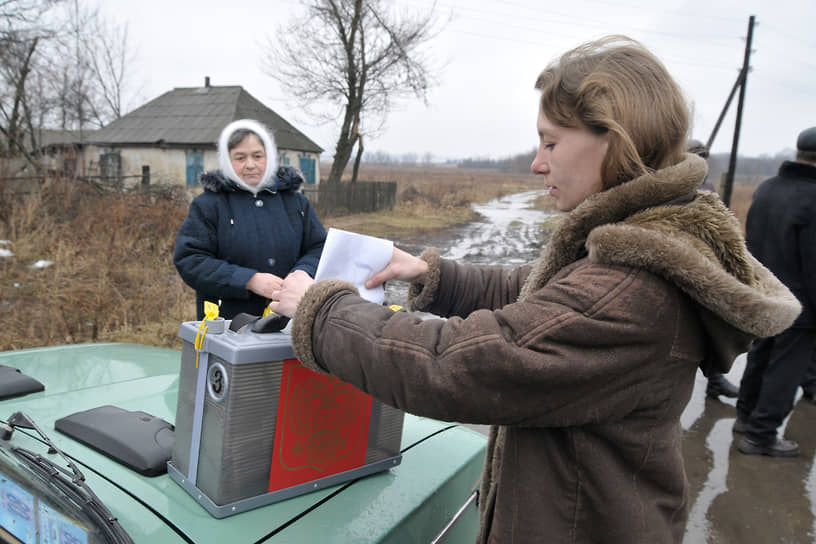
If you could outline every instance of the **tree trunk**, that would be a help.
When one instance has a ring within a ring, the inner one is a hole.
[[[340,183],[344,170],[350,159],[357,137],[357,128],[359,124],[359,113],[361,105],[359,100],[354,99],[346,106],[343,124],[338,139],[332,164],[327,183]]]
[[[359,168],[361,160],[362,155],[364,150],[362,134],[357,133],[357,142],[358,146],[353,168],[352,176],[350,182],[352,183],[356,183],[358,176]]]
[[[23,124],[24,102],[26,98],[25,91],[25,86],[30,70],[31,59],[38,44],[39,38],[35,38],[28,49],[19,71],[18,78],[16,82],[12,109],[8,121],[8,125],[6,129],[8,141],[8,150],[11,155],[17,152],[25,154],[24,133]]]
[[[343,172],[350,158],[353,147],[353,142],[349,142],[348,136],[342,133],[338,140],[330,172],[327,181],[329,184],[341,182]]]

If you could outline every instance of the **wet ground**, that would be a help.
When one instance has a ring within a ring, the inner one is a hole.
[[[736,450],[732,428],[735,417],[735,399],[708,399],[705,394],[707,379],[698,372],[693,395],[681,418],[681,425],[685,431],[683,447],[687,476],[690,486],[690,513],[684,544],[713,544],[816,543],[816,468],[813,463],[816,452],[816,405],[800,400],[780,431],[785,437],[799,442],[801,452],[799,458],[785,459],[743,455]],[[536,259],[539,253],[539,230],[537,224],[547,218],[543,213],[529,209],[529,204],[539,193],[534,192],[508,196],[476,208],[485,220],[458,228],[434,238],[395,241],[399,247],[417,255],[426,247],[438,247],[443,256],[477,264],[511,266]],[[726,378],[738,385],[746,362],[743,355],[738,357]],[[386,299],[399,304],[404,301],[404,285],[396,284],[387,286]],[[486,428],[476,426],[477,431],[486,432]]]

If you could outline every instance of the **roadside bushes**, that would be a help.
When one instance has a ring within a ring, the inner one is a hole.
[[[184,195],[165,192],[159,195],[147,192],[99,193],[93,187],[76,180],[47,179],[38,189],[4,199],[0,238],[4,257],[0,257],[0,350],[39,346],[94,341],[134,341],[155,345],[178,346],[177,332],[180,321],[195,319],[194,294],[179,278],[172,263],[172,253],[178,229],[186,214],[188,203]]]

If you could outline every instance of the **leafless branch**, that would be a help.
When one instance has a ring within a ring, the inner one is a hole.
[[[364,134],[373,135],[383,126],[393,100],[416,97],[424,100],[434,80],[429,59],[425,56],[424,48],[436,34],[435,8],[418,17],[400,17],[384,0],[311,0],[307,5],[305,14],[280,30],[274,40],[268,39],[270,53],[265,56],[262,67],[267,74],[276,79],[305,113],[323,119],[339,119],[341,123],[329,182],[338,182],[356,144],[361,149]]]

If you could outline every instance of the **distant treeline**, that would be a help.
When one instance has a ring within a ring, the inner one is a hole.
[[[479,158],[469,158],[445,161],[444,165],[472,169],[489,169],[510,172],[525,173],[530,171],[530,166],[536,154],[536,148],[526,152],[502,159]],[[756,157],[738,156],[736,172],[742,179],[764,178],[775,174],[783,161],[794,159],[795,151],[791,149],[787,149],[772,156],[765,154]],[[371,164],[398,166],[428,166],[441,164],[429,152],[423,155],[413,154],[393,155],[380,151],[364,154],[363,162]],[[708,158],[709,176],[712,181],[719,182],[728,169],[730,157],[729,153],[715,153]]]
[[[501,159],[477,158],[470,158],[462,160],[457,164],[461,168],[484,168],[512,172],[529,172],[531,164],[535,157],[537,149],[533,148],[528,152]]]
[[[788,149],[772,156],[765,154],[755,157],[747,157],[738,155],[736,167],[736,175],[741,177],[735,179],[735,183],[740,183],[742,178],[754,181],[772,176],[776,174],[781,163],[786,160],[792,160],[796,157],[794,149]],[[709,177],[716,185],[728,171],[730,157],[729,153],[716,153],[708,157]]]

